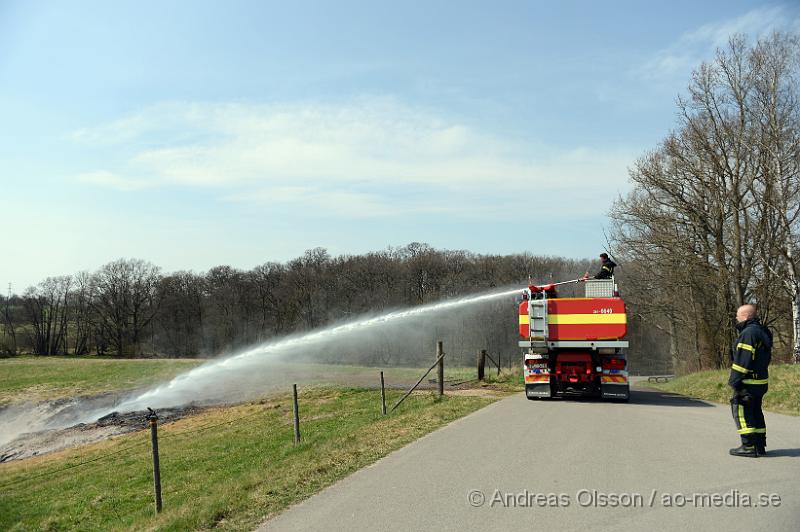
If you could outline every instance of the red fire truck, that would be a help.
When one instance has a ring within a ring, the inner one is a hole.
[[[523,299],[519,305],[519,344],[524,350],[524,375],[526,395],[529,399],[569,396],[589,396],[626,402],[630,395],[625,351],[629,343],[624,340],[627,330],[626,308],[613,278],[598,280],[583,278],[577,280],[545,285],[530,285],[523,291]],[[585,283],[585,297],[558,298],[557,286],[571,283]]]

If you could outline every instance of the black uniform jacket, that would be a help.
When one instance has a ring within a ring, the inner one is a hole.
[[[601,270],[595,275],[594,279],[607,279],[612,277],[616,264],[609,259],[602,261]]]
[[[747,385],[768,385],[768,367],[771,359],[772,337],[771,331],[760,323],[757,319],[751,319],[744,322],[737,323],[736,328],[741,332],[731,352],[732,365],[728,384],[736,390],[740,390]]]

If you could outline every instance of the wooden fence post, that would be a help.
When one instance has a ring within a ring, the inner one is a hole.
[[[442,341],[438,341],[437,344],[436,356],[438,361],[438,374],[437,378],[438,382],[438,394],[440,397],[444,395],[444,370],[443,343]]]
[[[478,354],[477,362],[478,376],[478,381],[483,381],[485,374],[486,354],[486,350],[481,350]]]
[[[301,440],[299,420],[299,410],[298,401],[297,384],[293,384],[293,406],[294,428],[294,444],[297,445],[299,444]]]
[[[384,372],[380,370],[380,381],[381,389],[380,387],[381,395],[382,415],[386,416],[387,412],[385,393]]]
[[[155,502],[155,508],[156,514],[161,513],[162,509],[161,481],[160,476],[160,467],[158,443],[157,424],[158,418],[156,412],[149,408],[148,409],[150,413],[148,417],[151,434],[151,438],[153,465],[154,490]]]

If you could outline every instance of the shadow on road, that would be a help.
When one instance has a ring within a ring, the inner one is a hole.
[[[793,449],[777,449],[773,450],[768,448],[768,452],[765,456],[760,458],[781,457],[800,457],[800,449],[797,448]]]
[[[630,397],[627,404],[636,405],[647,405],[681,407],[713,407],[714,405],[701,400],[678,394],[670,393],[655,389],[643,388],[632,388],[630,391]],[[607,403],[611,400],[595,397],[573,396],[560,396],[552,399],[539,399],[543,401],[568,401],[574,403]]]
[[[682,395],[665,392],[660,390],[635,388],[631,390],[629,404],[680,407],[712,407],[713,405],[703,401]]]

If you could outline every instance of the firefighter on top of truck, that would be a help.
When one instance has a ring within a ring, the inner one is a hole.
[[[771,359],[772,337],[771,331],[759,322],[755,305],[747,304],[737,309],[735,326],[739,334],[731,353],[732,364],[728,384],[733,388],[733,396],[730,400],[733,418],[741,438],[741,447],[730,449],[730,455],[750,457],[763,456],[766,452],[766,426],[762,408],[762,400],[768,389],[768,367]]]
[[[594,276],[594,279],[607,279],[612,277],[614,272],[616,265],[613,261],[609,259],[608,255],[605,253],[601,253],[599,257],[600,257],[601,261],[601,268],[599,272]]]

